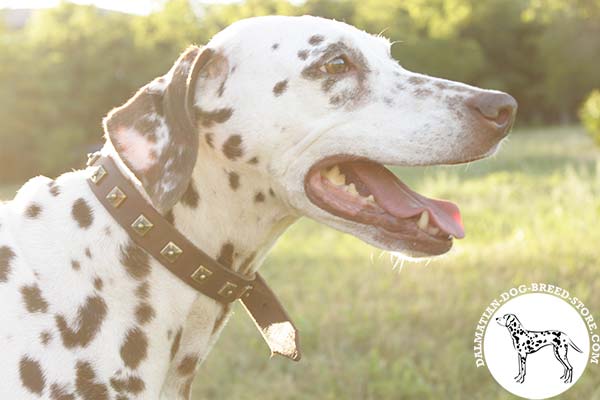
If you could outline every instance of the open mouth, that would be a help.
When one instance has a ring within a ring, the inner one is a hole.
[[[340,218],[377,228],[377,240],[385,242],[388,247],[409,249],[422,254],[433,255],[445,253],[451,248],[453,238],[464,238],[464,230],[459,209],[455,204],[447,201],[428,198],[413,191],[390,171],[380,164],[369,160],[354,157],[334,156],[320,161],[311,168],[305,179],[305,190],[310,201],[320,208]]]

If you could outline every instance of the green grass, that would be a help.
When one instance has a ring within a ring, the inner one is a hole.
[[[486,369],[475,369],[472,348],[473,333],[480,315],[490,300],[513,285],[538,281],[558,284],[585,301],[596,317],[600,319],[600,230],[597,225],[600,212],[600,153],[580,128],[553,128],[515,132],[496,157],[465,166],[395,169],[412,188],[426,195],[452,199],[461,206],[467,234],[448,255],[426,262],[407,262],[395,268],[390,256],[353,238],[307,220],[300,221],[283,236],[262,268],[263,273],[284,303],[300,329],[303,357],[299,364],[277,357],[270,359],[260,336],[241,307],[236,306],[236,312],[207,361],[201,368],[194,386],[194,399],[278,400],[285,399],[481,399],[489,400],[514,398],[498,386]],[[600,399],[599,368],[588,367],[584,377],[560,399]]]

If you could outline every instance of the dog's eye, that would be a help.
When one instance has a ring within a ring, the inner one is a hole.
[[[330,74],[340,74],[348,72],[350,68],[350,64],[344,56],[339,56],[324,64],[321,68],[323,72]]]

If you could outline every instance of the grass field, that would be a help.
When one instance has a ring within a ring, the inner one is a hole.
[[[600,249],[600,154],[579,128],[553,128],[515,132],[497,157],[465,166],[396,170],[412,188],[426,195],[452,199],[460,204],[467,232],[467,238],[456,243],[452,253],[426,263],[395,263],[389,255],[366,245],[354,238],[305,220],[292,227],[280,241],[261,270],[291,313],[301,332],[304,359],[297,364],[278,358],[269,359],[267,348],[240,306],[208,360],[202,367],[194,387],[194,399],[374,399],[509,399],[514,398],[497,385],[485,368],[475,369],[472,347],[473,333],[480,315],[490,300],[506,289],[522,283],[539,282],[555,283],[575,293],[600,318]],[[600,367],[589,367],[575,387],[559,398],[600,400]],[[0,194],[8,197],[9,189]]]

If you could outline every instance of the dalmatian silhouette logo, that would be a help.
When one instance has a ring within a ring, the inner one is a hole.
[[[528,355],[536,353],[541,349],[548,346],[552,346],[554,355],[564,369],[564,373],[561,377],[565,383],[571,383],[573,378],[573,367],[568,359],[569,347],[580,353],[584,352],[572,342],[566,333],[557,330],[535,331],[525,329],[515,314],[506,314],[495,319],[498,324],[507,328],[518,356],[519,373],[514,379],[519,383],[524,383],[526,375],[526,363]]]

